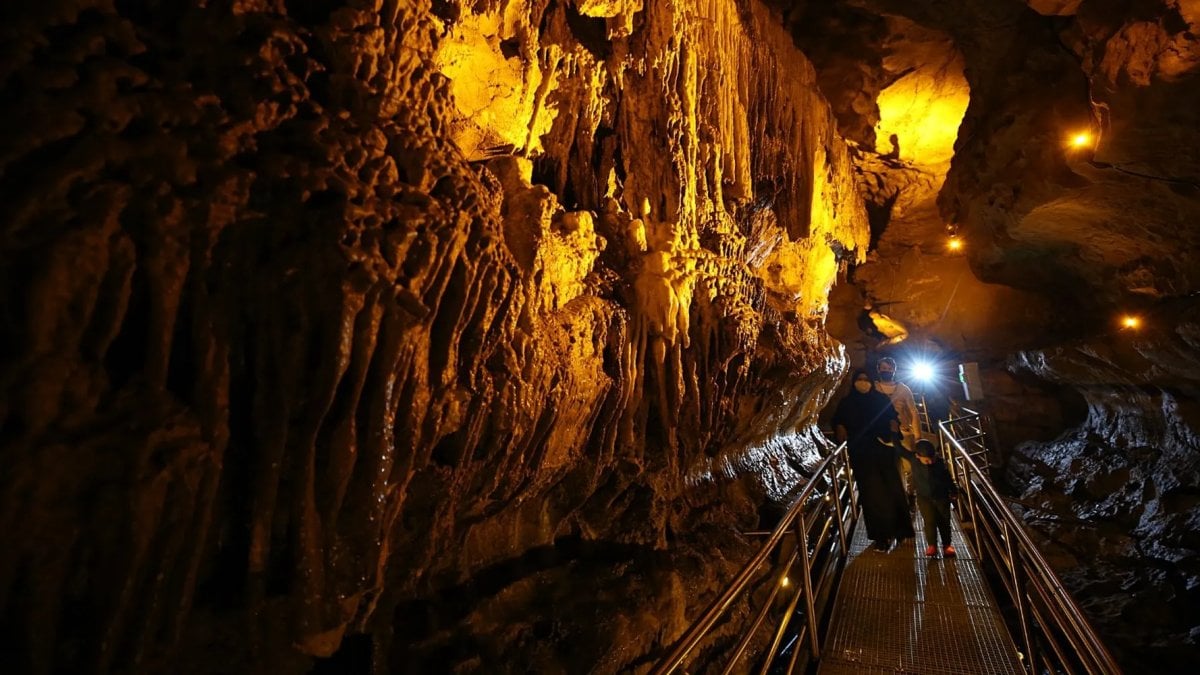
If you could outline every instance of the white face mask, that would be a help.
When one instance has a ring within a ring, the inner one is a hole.
[[[872,384],[867,381],[855,381],[854,386],[857,391],[864,394],[869,392],[872,388]]]

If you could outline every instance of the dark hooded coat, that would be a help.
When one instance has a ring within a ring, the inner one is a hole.
[[[913,537],[913,529],[906,496],[897,466],[897,450],[890,443],[897,443],[891,423],[899,418],[889,397],[874,389],[864,394],[851,387],[849,394],[838,403],[833,419],[833,425],[846,427],[850,462],[859,491],[860,502],[869,538],[876,541]],[[861,371],[856,371],[851,380],[856,379]]]

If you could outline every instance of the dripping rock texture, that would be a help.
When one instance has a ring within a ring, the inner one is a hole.
[[[677,636],[749,545],[731,533],[755,524],[758,503],[785,495],[817,448],[808,430],[846,361],[823,327],[826,297],[842,265],[865,255],[869,231],[848,156],[812,69],[777,20],[755,1],[474,2],[236,0],[193,3],[60,0],[0,8],[0,173],[2,298],[0,532],[0,639],[7,662],[23,672],[344,672],[355,663],[381,668],[622,670],[649,661]]]

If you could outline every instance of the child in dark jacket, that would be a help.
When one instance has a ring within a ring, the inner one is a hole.
[[[931,557],[937,554],[938,535],[941,539],[943,555],[948,558],[956,557],[956,552],[951,543],[951,516],[950,499],[957,495],[957,487],[953,481],[944,462],[930,441],[922,439],[916,442],[913,454],[915,459],[912,463],[912,473],[918,505],[923,520],[927,547],[924,554]]]

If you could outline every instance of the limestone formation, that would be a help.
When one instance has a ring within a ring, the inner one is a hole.
[[[827,294],[842,264],[865,255],[869,232],[848,156],[808,62],[764,6],[717,1],[428,3],[340,2],[129,3],[81,0],[4,11],[2,194],[4,198],[4,457],[0,527],[8,535],[0,584],[7,639],[21,671],[307,671],[315,661],[366,658],[384,671],[410,668],[624,670],[668,645],[747,547],[734,525],[755,527],[759,499],[787,497],[816,451],[809,429],[846,363],[823,329]],[[581,575],[597,593],[580,594]]]
[[[1123,661],[1171,668],[1195,659],[1197,445],[1196,293],[1200,293],[1199,5],[1191,0],[839,0],[831,3],[784,0],[228,0],[52,0],[0,8],[0,298],[0,621],[5,664],[20,672],[619,672],[649,668],[755,547],[741,532],[768,522],[826,447],[816,424],[849,364],[877,356],[882,342],[862,329],[887,317],[895,354],[914,347],[982,365],[1012,490]],[[1143,319],[1136,331],[1116,323],[1127,312]],[[728,643],[732,621],[705,648]]]
[[[1200,486],[1194,470],[1196,419],[1191,411],[1199,382],[1188,354],[1195,292],[1200,147],[1191,118],[1196,91],[1194,2],[1150,3],[1137,12],[1118,2],[1027,3],[1044,17],[1017,4],[867,1],[847,3],[876,20],[845,24],[846,43],[867,41],[866,54],[886,54],[888,16],[897,15],[947,35],[962,54],[971,98],[955,143],[954,158],[938,197],[938,213],[907,218],[892,206],[920,189],[909,177],[914,171],[881,139],[860,156],[878,246],[852,274],[859,288],[835,289],[830,331],[851,346],[863,337],[845,315],[858,312],[865,301],[880,305],[910,328],[912,347],[955,361],[979,361],[984,367],[988,409],[997,420],[1002,456],[1015,449],[1008,477],[1022,498],[1050,511],[1027,510],[1030,524],[1064,540],[1075,553],[1058,561],[1071,589],[1078,593],[1123,662],[1175,673],[1194,657],[1195,614],[1190,569],[1199,551],[1181,531],[1191,519],[1189,495]],[[942,246],[951,233],[964,243],[960,254],[951,255]],[[1123,328],[1125,315],[1141,317],[1140,329]],[[874,82],[885,82],[880,55],[875,72]],[[888,216],[882,228],[875,222],[881,210]]]

